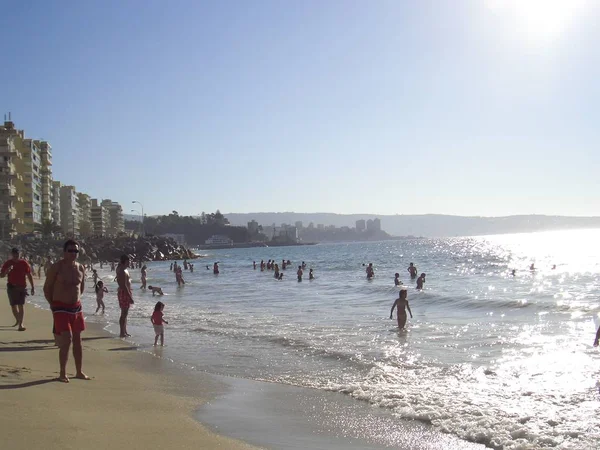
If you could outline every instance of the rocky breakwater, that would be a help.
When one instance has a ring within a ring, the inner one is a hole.
[[[82,249],[80,257],[81,262],[105,262],[118,261],[122,254],[128,254],[134,261],[157,261],[170,260],[193,259],[199,257],[185,247],[177,244],[173,239],[160,237],[149,236],[143,238],[121,237],[115,238],[99,237],[79,239]],[[55,259],[62,256],[62,246],[66,240],[42,239],[32,240],[16,239],[9,243],[2,243],[8,252],[11,247],[18,247],[23,255],[31,259],[44,258],[49,257]]]

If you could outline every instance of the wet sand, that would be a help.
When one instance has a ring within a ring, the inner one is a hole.
[[[220,436],[208,430],[192,417],[192,413],[198,406],[222,390],[223,386],[208,376],[199,375],[194,381],[185,383],[176,374],[164,372],[163,368],[168,362],[141,352],[133,351],[130,344],[112,337],[99,327],[90,326],[84,333],[84,356],[83,371],[91,377],[90,381],[72,379],[69,384],[56,381],[58,374],[58,351],[51,332],[52,322],[50,311],[25,304],[25,331],[19,332],[10,326],[15,323],[3,288],[0,293],[0,425],[5,447],[15,450],[38,448],[63,450],[92,448],[103,449],[147,449],[160,448],[187,449],[247,449],[256,448],[239,441]],[[67,371],[69,376],[74,376],[74,365],[71,354]],[[37,279],[38,295],[42,292]]]

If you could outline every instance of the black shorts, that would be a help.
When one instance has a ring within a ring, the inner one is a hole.
[[[26,287],[16,286],[11,284],[7,284],[7,293],[9,300],[10,306],[24,305],[25,301],[25,297],[27,296],[27,291]]]

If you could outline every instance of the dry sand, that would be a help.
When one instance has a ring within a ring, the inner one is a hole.
[[[99,327],[89,327],[84,333],[84,352],[83,371],[91,377],[90,381],[73,379],[67,384],[55,381],[58,374],[58,350],[51,334],[52,320],[50,311],[37,308],[30,304],[25,305],[25,332],[19,332],[11,326],[14,322],[5,291],[0,290],[0,425],[3,447],[11,450],[30,449],[60,450],[79,449],[249,449],[256,448],[239,441],[213,434],[191,417],[192,413],[201,403],[210,399],[221,387],[207,376],[187,377],[178,372],[170,363],[145,353],[135,351],[128,343],[110,336]],[[67,369],[68,376],[74,376],[74,364],[71,353]],[[42,293],[40,282],[36,280],[36,297]]]

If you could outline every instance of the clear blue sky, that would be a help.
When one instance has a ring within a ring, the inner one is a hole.
[[[128,213],[133,199],[144,203],[146,214],[178,213],[283,211],[392,214],[437,213],[468,215],[548,214],[598,215],[600,210],[600,2],[569,0],[289,1],[72,1],[28,1],[3,3],[0,23],[3,39],[0,106],[29,137],[47,139],[53,147],[55,178],[95,197],[120,201]]]

